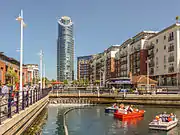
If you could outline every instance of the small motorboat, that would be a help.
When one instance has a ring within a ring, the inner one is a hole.
[[[115,113],[118,109],[118,107],[109,107],[105,108],[105,113]]]
[[[126,119],[137,118],[145,116],[144,115],[145,110],[144,112],[144,110],[140,110],[131,112],[126,112],[128,111],[121,109],[123,110],[120,109],[118,110],[114,113],[114,117],[116,118],[123,119],[121,120]]]
[[[177,125],[178,121],[178,118],[177,120],[176,116],[172,119],[174,120],[166,121],[162,121],[160,117],[160,120],[159,118],[152,121],[149,125],[149,129],[159,130],[163,130],[167,131],[173,128]]]

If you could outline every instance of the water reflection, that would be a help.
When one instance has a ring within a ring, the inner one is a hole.
[[[146,111],[144,117],[136,119],[131,119],[121,120],[113,117],[113,114],[105,114],[104,111],[105,106],[97,106],[89,108],[73,110],[66,115],[67,126],[68,124],[69,135],[180,135],[180,123],[178,123],[178,126],[167,132],[163,131],[151,130],[150,131],[148,125],[156,115],[161,113],[165,111],[168,113],[174,112],[177,116],[178,119],[180,119],[180,109],[178,108],[160,108],[156,106],[138,106],[139,109],[145,109]],[[52,107],[48,108],[48,120],[43,130],[43,134],[50,135],[62,135],[63,133],[63,122],[62,115],[61,113],[64,108],[57,106],[56,107]]]
[[[132,127],[136,127],[138,123],[142,120],[143,120],[143,117],[139,117],[141,118],[137,118],[129,119],[121,120],[121,127],[125,128]],[[119,119],[119,121],[120,121],[120,120]]]

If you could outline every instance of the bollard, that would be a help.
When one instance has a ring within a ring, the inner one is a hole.
[[[16,113],[19,113],[19,91],[17,91],[16,94]]]
[[[24,89],[22,92],[22,110],[24,110]]]
[[[8,118],[11,118],[11,107],[12,95],[12,90],[9,90],[8,103]]]

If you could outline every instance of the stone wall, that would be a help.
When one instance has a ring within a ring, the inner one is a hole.
[[[34,104],[30,106],[24,110],[19,112],[19,114],[16,114],[10,119],[5,120],[2,124],[1,126],[0,124],[0,135],[5,135],[20,134],[24,132],[28,126],[30,126],[33,121],[44,108],[45,108],[49,101],[49,96],[47,96],[45,97]]]

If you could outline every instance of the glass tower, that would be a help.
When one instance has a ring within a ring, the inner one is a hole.
[[[66,80],[70,81],[74,80],[74,46],[73,29],[73,24],[71,18],[66,16],[64,16],[59,19],[58,22],[58,31],[57,48],[57,81],[62,81]]]

